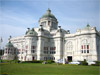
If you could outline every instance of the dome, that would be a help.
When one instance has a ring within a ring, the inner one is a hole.
[[[13,47],[13,44],[9,41],[6,45],[6,47]]]
[[[30,30],[26,33],[26,36],[30,35],[33,36],[38,34],[34,31],[34,29]]]
[[[48,18],[48,17],[56,19],[56,18],[52,13],[51,15],[51,11],[48,7],[48,10],[46,12],[41,18]]]
[[[90,27],[90,25],[88,23],[85,28],[85,29],[89,29]]]

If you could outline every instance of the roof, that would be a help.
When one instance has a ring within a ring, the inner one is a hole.
[[[85,28],[85,29],[89,29],[90,27],[90,25],[88,23]]]
[[[48,7],[48,10],[46,12],[41,18],[50,18],[48,17],[52,18],[56,19],[56,18],[52,13],[51,15],[51,11]]]
[[[32,36],[38,35],[37,34],[34,29],[33,27],[32,29],[26,32],[26,35],[29,36],[31,35]]]
[[[9,41],[6,45],[6,47],[13,47],[13,44]]]

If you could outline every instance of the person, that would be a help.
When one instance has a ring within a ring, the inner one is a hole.
[[[68,59],[66,59],[66,64],[68,64]]]
[[[41,64],[46,64],[46,61],[45,61]]]

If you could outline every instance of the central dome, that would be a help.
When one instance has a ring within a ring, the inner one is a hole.
[[[48,10],[46,12],[41,18],[52,18],[56,19],[56,18],[52,13],[51,15],[51,11],[48,7]]]

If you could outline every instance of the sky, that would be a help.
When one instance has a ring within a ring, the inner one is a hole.
[[[70,30],[71,33],[75,33],[76,29],[80,29],[84,28],[87,24],[90,24],[90,26],[96,27],[99,32],[100,30],[100,12],[100,0],[0,0],[0,39],[2,36],[3,40],[2,45],[3,48],[8,41],[9,36],[15,37],[24,35],[28,27],[29,28],[38,27],[38,21],[41,16],[45,13],[48,8],[52,9],[51,10],[51,13],[56,17],[58,21],[58,25],[62,28],[66,30]]]

